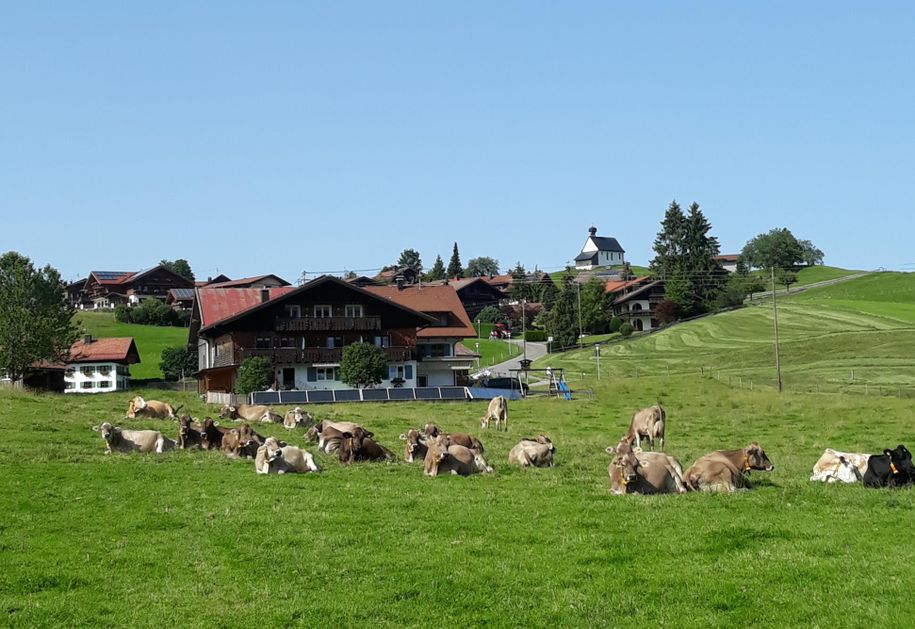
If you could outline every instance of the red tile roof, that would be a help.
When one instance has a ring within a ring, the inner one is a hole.
[[[737,262],[741,256],[738,254],[723,254],[718,256],[714,257],[714,260],[718,261],[729,262]]]
[[[110,362],[133,363],[141,362],[133,337],[123,337],[121,338],[109,338],[93,339],[88,345],[81,339],[71,346],[69,363],[87,362]]]
[[[650,276],[644,276],[626,281],[608,281],[605,285],[605,293],[616,293],[631,287],[637,286],[650,280]]]
[[[396,286],[366,286],[365,290],[411,309],[428,314],[450,313],[451,325],[445,326],[430,326],[419,330],[417,334],[418,338],[463,337],[476,336],[476,331],[469,319],[453,285],[411,285],[400,289]]]
[[[273,300],[295,290],[297,287],[289,286],[277,287],[264,289],[256,288],[224,288],[220,285],[197,288],[198,302],[202,319],[200,327],[205,328],[240,314],[262,304],[261,293],[263,289],[269,291],[269,299]]]

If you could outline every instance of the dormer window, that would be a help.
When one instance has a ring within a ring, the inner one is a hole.
[[[315,305],[313,309],[314,317],[319,318],[327,318],[332,316],[332,309],[330,305]]]
[[[301,306],[297,304],[289,304],[285,306],[285,315],[287,318],[296,319],[301,317]]]

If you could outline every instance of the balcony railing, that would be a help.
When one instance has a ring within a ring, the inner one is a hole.
[[[381,318],[377,316],[355,317],[307,317],[290,318],[280,317],[276,318],[275,325],[276,331],[304,332],[313,331],[374,331],[381,330]]]
[[[339,363],[342,357],[342,348],[329,349],[325,348],[307,348],[303,349],[291,348],[274,348],[270,349],[243,349],[239,351],[240,362],[250,357],[264,357],[271,361],[274,365],[287,364]],[[413,356],[413,348],[405,347],[389,347],[383,348],[390,362],[400,362],[412,360]]]

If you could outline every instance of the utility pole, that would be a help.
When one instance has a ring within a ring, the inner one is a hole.
[[[579,330],[579,345],[581,349],[583,346],[583,333],[582,322],[581,303],[581,299],[580,290],[581,286],[580,282],[576,281],[577,289],[578,316]]]
[[[774,329],[775,351],[775,363],[776,371],[777,389],[780,393],[783,389],[783,386],[780,365],[779,342],[778,326],[777,303],[775,285],[774,265],[770,268],[771,276],[771,287],[773,306]]]
[[[600,374],[600,357],[601,353],[600,349],[600,345],[596,343],[595,346],[596,361],[597,371],[597,378],[599,381],[601,377]]]
[[[526,331],[525,308],[525,301],[527,300],[521,299],[521,308],[522,330],[522,344],[523,360],[526,360]]]

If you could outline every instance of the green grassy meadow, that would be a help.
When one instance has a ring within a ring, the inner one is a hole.
[[[748,626],[907,625],[910,616],[915,534],[909,522],[915,503],[913,490],[869,490],[859,486],[827,486],[808,482],[811,467],[825,446],[868,452],[915,439],[910,400],[739,391],[713,381],[664,376],[601,382],[593,400],[534,399],[510,404],[510,432],[482,434],[487,460],[497,471],[491,476],[425,478],[419,463],[359,464],[342,469],[331,456],[318,455],[321,475],[257,476],[250,460],[231,460],[216,452],[177,451],[160,455],[104,455],[104,444],[91,425],[122,417],[129,394],[66,396],[0,392],[2,490],[0,494],[0,608],[5,626],[147,626],[151,624],[215,626],[427,626],[443,622],[456,626]],[[755,489],[735,495],[609,496],[605,448],[622,435],[633,410],[662,397],[668,409],[668,451],[687,465],[709,450],[760,441],[777,468],[771,474],[754,473]],[[358,421],[374,430],[379,441],[401,454],[397,434],[431,420],[449,430],[477,433],[482,403],[312,406],[316,417]],[[556,468],[520,469],[507,466],[506,454],[518,438],[546,431],[557,446]],[[184,404],[196,416],[214,413],[193,396],[140,390],[139,394]],[[173,422],[147,419],[120,423],[123,427],[154,427],[174,435]],[[280,425],[258,428],[303,446],[302,431],[289,435]]]
[[[782,370],[786,388],[802,391],[831,391],[915,395],[915,274],[877,273],[787,297],[780,295],[778,308]],[[601,367],[604,377],[627,377],[675,374],[699,376],[700,371],[734,385],[775,386],[772,302],[765,301],[742,309],[680,324],[653,334],[603,346]],[[570,377],[593,381],[596,368],[593,347],[541,359],[538,366],[551,365],[569,370]]]
[[[131,366],[131,376],[137,380],[162,378],[159,366],[162,350],[168,347],[187,345],[188,328],[129,324],[116,322],[112,313],[78,312],[75,318],[85,332],[98,338],[109,337],[134,337],[142,362]]]

